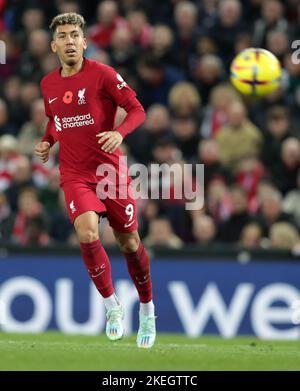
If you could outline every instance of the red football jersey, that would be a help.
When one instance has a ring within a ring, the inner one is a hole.
[[[45,135],[42,140],[47,141],[52,145],[58,140],[60,145],[59,152],[61,183],[78,178],[93,182],[97,182],[96,172],[99,165],[104,163],[113,165],[117,170],[119,165],[119,156],[123,156],[119,148],[112,154],[102,151],[96,133],[114,130],[114,124],[117,106],[125,107],[130,100],[135,100],[136,94],[113,68],[90,59],[85,58],[82,69],[77,73],[68,77],[61,77],[61,67],[55,70],[43,78],[41,82],[41,87],[44,100],[46,114],[49,119]]]

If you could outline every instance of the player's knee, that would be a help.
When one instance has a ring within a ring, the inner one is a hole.
[[[137,251],[139,247],[140,242],[139,238],[135,237],[131,237],[122,243],[119,243],[120,248],[121,252],[126,253],[132,253]]]
[[[78,238],[81,243],[90,243],[99,239],[99,235],[98,232],[92,229],[78,229],[77,232]]]

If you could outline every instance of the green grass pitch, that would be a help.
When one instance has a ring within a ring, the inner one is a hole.
[[[135,336],[130,336],[116,342],[111,342],[103,335],[94,337],[88,336],[73,336],[52,332],[41,334],[20,334],[0,333],[0,370],[95,370],[99,371],[118,370],[220,370],[300,370],[300,341],[261,341],[253,337],[228,339],[223,339],[219,337],[210,337],[188,338],[184,336],[175,334],[159,334],[154,348],[148,350],[138,349],[135,344]]]

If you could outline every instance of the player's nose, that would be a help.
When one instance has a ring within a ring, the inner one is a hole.
[[[72,44],[74,44],[74,39],[71,35],[67,35],[66,38],[67,45]]]

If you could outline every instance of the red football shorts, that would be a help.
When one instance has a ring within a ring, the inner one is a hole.
[[[63,182],[62,188],[64,192],[68,213],[72,224],[78,216],[88,211],[94,211],[100,215],[106,216],[111,227],[118,232],[127,233],[134,231],[138,228],[138,224],[136,214],[136,201],[131,195],[126,193],[126,199],[122,199],[119,195],[118,189],[116,189],[116,197],[99,199],[96,190],[96,184],[76,181]]]

